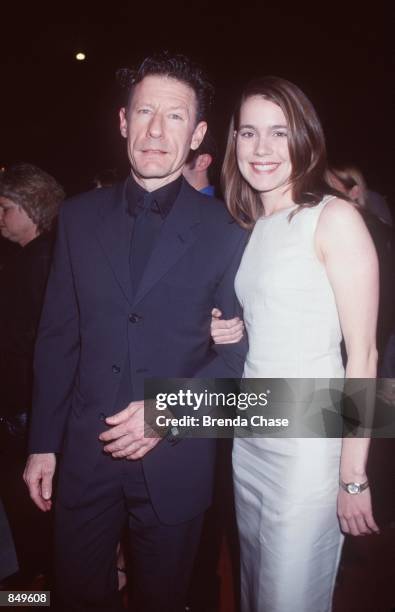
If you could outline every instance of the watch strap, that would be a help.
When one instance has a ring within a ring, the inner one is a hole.
[[[358,494],[362,492],[368,488],[369,486],[369,482],[367,479],[364,483],[350,482],[346,483],[341,479],[340,478],[339,483],[340,485],[343,490],[350,494]],[[351,486],[352,487],[356,488],[355,492],[350,491]]]

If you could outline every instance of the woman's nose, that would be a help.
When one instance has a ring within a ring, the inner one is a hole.
[[[262,136],[257,139],[256,144],[255,153],[258,155],[264,155],[272,152],[272,148],[269,140],[265,137]]]

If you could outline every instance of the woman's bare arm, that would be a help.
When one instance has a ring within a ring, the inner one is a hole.
[[[318,256],[325,266],[328,277],[334,292],[347,353],[346,378],[375,378],[377,365],[376,332],[378,305],[379,280],[377,255],[371,238],[361,216],[354,206],[342,200],[336,199],[328,203],[320,217],[316,233],[316,248]],[[339,518],[343,532],[360,535],[379,530],[372,516],[370,489],[353,496],[339,488],[338,509]],[[366,465],[370,441],[369,438],[345,438],[343,442],[340,469],[340,477],[343,481],[363,483],[367,480]]]

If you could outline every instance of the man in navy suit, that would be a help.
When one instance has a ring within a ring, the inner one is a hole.
[[[124,183],[78,196],[65,203],[60,214],[57,243],[36,347],[35,366],[36,374],[29,457],[24,475],[33,501],[44,511],[51,509],[52,483],[58,458],[59,466],[55,519],[58,592],[66,610],[118,610],[115,555],[123,524],[128,520],[133,589],[133,611],[172,612],[182,611],[205,510],[211,502],[215,445],[213,440],[144,437],[143,386],[146,377],[228,377],[241,375],[245,353],[244,344],[212,345],[210,337],[211,309],[217,306],[228,319],[239,313],[233,284],[246,239],[219,200],[197,193],[181,176],[190,149],[196,149],[204,138],[211,87],[201,70],[184,57],[164,55],[146,59],[136,73],[131,73],[128,105],[120,111],[120,130],[126,141],[132,174]]]

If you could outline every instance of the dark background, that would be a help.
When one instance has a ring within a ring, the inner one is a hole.
[[[218,89],[212,127],[222,149],[229,117],[235,99],[243,84],[252,76],[272,74],[293,80],[309,95],[318,110],[326,132],[330,157],[332,163],[353,163],[361,167],[370,187],[387,196],[390,206],[394,206],[394,168],[392,158],[393,70],[392,41],[395,32],[390,13],[381,2],[354,5],[346,0],[341,4],[317,2],[311,10],[303,3],[264,2],[242,3],[239,9],[202,2],[193,4],[161,3],[159,8],[147,0],[139,3],[108,3],[101,8],[58,3],[47,10],[17,5],[2,10],[0,42],[2,85],[0,124],[1,136],[0,165],[22,160],[34,163],[50,172],[62,183],[69,195],[91,187],[94,174],[105,167],[117,167],[127,173],[125,142],[119,137],[117,112],[122,100],[115,78],[116,68],[134,65],[154,50],[167,49],[188,54],[204,64]],[[77,62],[73,56],[81,49],[87,56],[86,62]]]

